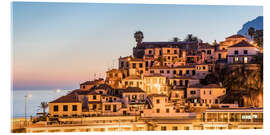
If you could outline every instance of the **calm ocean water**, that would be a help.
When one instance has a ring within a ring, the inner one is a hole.
[[[31,97],[27,98],[27,104],[26,102],[27,108],[27,117],[33,116],[38,112],[42,112],[42,109],[39,107],[41,102],[45,101],[46,102],[50,102],[58,98],[59,97],[64,95],[68,93],[70,90],[47,90],[16,90],[12,91],[11,103],[12,107],[11,106],[12,110],[11,111],[13,118],[20,117],[24,117],[25,115],[25,100],[24,96],[27,95],[31,95]],[[48,112],[48,107],[46,111]]]

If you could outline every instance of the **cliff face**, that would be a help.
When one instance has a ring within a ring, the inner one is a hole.
[[[243,25],[242,29],[241,29],[236,33],[238,34],[245,35],[250,38],[248,34],[248,29],[251,27],[255,28],[255,30],[263,30],[263,16],[259,16],[255,19],[247,22]]]

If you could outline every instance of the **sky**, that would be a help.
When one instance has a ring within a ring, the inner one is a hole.
[[[183,40],[187,34],[192,34],[200,38],[205,42],[211,43],[215,40],[222,41],[227,37],[236,33],[241,29],[243,24],[256,18],[263,15],[263,8],[260,6],[224,6],[190,5],[180,5],[126,4],[70,3],[12,2],[12,55],[13,59],[12,64],[13,90],[36,90],[59,89],[71,89],[78,88],[80,83],[85,81],[94,79],[95,73],[104,78],[106,70],[113,68],[117,68],[119,56],[125,56],[132,55],[132,49],[136,44],[133,33],[139,30],[143,31],[144,35],[143,41],[169,41],[174,37],[178,37]]]

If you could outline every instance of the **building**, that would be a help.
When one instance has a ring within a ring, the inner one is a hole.
[[[255,56],[259,53],[259,49],[256,47],[252,45],[246,41],[242,41],[238,43],[229,47],[228,48],[228,64],[246,64],[254,62]]]

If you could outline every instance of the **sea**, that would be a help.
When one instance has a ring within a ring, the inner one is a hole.
[[[43,102],[48,102],[48,103],[62,96],[67,94],[71,90],[62,90],[58,89],[56,90],[13,90],[11,93],[11,109],[12,117],[15,118],[25,117],[25,96],[27,96],[26,101],[26,109],[27,117],[34,116],[36,115],[36,113],[44,111],[43,110],[43,109],[39,107],[42,101]],[[49,108],[47,108],[46,111],[47,113]]]

